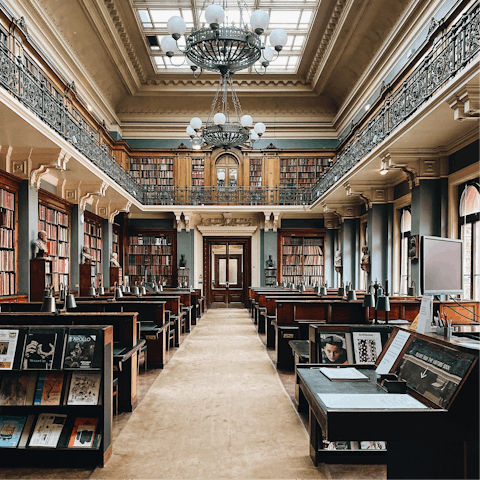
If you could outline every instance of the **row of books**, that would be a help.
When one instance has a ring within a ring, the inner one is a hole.
[[[283,245],[302,245],[303,243],[303,238],[301,237],[283,237]]]
[[[91,223],[85,222],[84,225],[84,233],[89,235],[92,236],[100,238],[102,237],[102,227]]]
[[[20,329],[0,328],[0,371],[16,369],[21,370],[83,369],[91,369],[100,368],[101,354],[100,331],[93,328],[89,329],[76,327],[65,328],[61,327],[42,328],[38,327],[29,327]]]
[[[47,234],[47,238],[51,240],[57,240],[65,242],[69,242],[69,232],[67,228],[53,224],[48,223],[43,220],[38,220],[38,230],[44,230]]]
[[[173,165],[174,161],[174,158],[154,157],[131,157],[130,159],[130,163],[133,164],[160,164]]]
[[[7,271],[11,272],[15,271],[15,257],[14,253],[16,253],[12,250],[4,250],[0,251],[0,271]]]
[[[102,239],[94,236],[89,236],[88,234],[84,234],[84,245],[88,246],[91,248],[95,248],[99,249],[102,248]]]
[[[0,296],[11,295],[16,294],[15,283],[15,273],[10,272],[0,271]]]
[[[164,246],[171,245],[171,238],[164,236],[130,236],[130,245],[159,245]]]
[[[192,178],[196,178],[197,179],[202,178],[203,180],[204,176],[204,172],[203,170],[201,171],[192,171]]]
[[[161,255],[172,255],[172,245],[130,245],[128,248],[128,254],[132,255],[136,255],[138,254],[142,255],[149,254],[154,255],[152,254]]]
[[[151,268],[153,275],[165,275],[169,276],[173,274],[172,266],[163,266],[153,265],[148,267],[150,272]],[[129,265],[128,268],[128,274],[131,275],[143,276],[145,272],[144,273],[145,268],[143,265],[139,265],[135,266]]]
[[[39,205],[39,220],[47,222],[51,224],[55,224],[67,227],[69,226],[69,217],[68,215],[58,211],[50,208],[43,205]]]
[[[15,207],[15,194],[6,190],[2,189],[0,189],[0,207],[13,211]]]
[[[284,245],[282,248],[282,252],[284,255],[288,255],[292,254],[299,255],[303,254],[303,247],[301,244],[296,246]]]
[[[323,265],[317,265],[313,266],[304,266],[303,269],[303,275],[306,276],[322,276],[323,274]]]
[[[11,210],[3,210],[3,224],[2,226],[6,228],[12,229],[14,228],[15,216],[15,212]]]
[[[69,258],[52,258],[52,260],[46,262],[45,267],[45,273],[50,274],[54,273],[65,274],[69,274]],[[49,255],[50,253],[50,247],[49,249]]]
[[[29,406],[34,405],[43,406],[76,405],[88,405],[93,406],[99,404],[100,398],[101,371],[65,371],[43,372],[8,371],[0,374],[0,406]]]
[[[101,436],[99,432],[99,418],[74,417],[58,413],[42,413],[38,415],[18,416],[0,415],[0,448],[27,448],[31,447],[58,448],[96,448],[100,444]]]
[[[303,257],[303,264],[306,265],[323,265],[323,256],[319,255],[307,255]]]
[[[387,450],[386,442],[382,441],[339,441],[331,442],[327,440],[323,440],[323,449],[326,450]]]
[[[132,177],[137,178],[174,178],[173,171],[148,170],[143,170],[143,169],[139,171],[132,171],[131,173]]]
[[[172,187],[174,186],[173,181],[173,179],[165,179],[153,178],[149,179],[147,178],[143,178],[139,180],[140,184],[147,185],[155,185]]]
[[[54,288],[57,292],[59,290],[60,286],[60,284],[67,285],[69,284],[69,276],[67,271],[65,274],[53,273],[51,278],[49,282]]]
[[[300,265],[283,265],[282,268],[282,276],[288,275],[297,276],[302,276],[303,274],[303,267]]]
[[[204,186],[205,184],[204,179],[202,178],[195,178],[197,179],[192,179],[192,186]]]
[[[303,248],[303,251],[304,255],[312,255],[323,256],[323,252],[322,248],[318,245],[309,245],[305,244]]]
[[[323,246],[324,241],[323,238],[314,238],[316,237],[311,238],[305,237],[304,240],[304,245],[309,246]]]
[[[161,265],[168,266],[172,264],[172,261],[169,255],[141,255],[129,255],[129,265]]]

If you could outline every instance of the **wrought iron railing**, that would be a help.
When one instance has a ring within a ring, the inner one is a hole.
[[[374,117],[355,136],[345,147],[330,170],[313,186],[312,197],[313,201],[320,197],[349,171],[378,144],[413,113],[473,58],[479,51],[479,3],[466,12],[461,18],[433,48],[403,83],[391,96],[387,98]]]
[[[311,189],[286,188],[270,187],[242,187],[236,186],[214,187],[165,187],[145,186],[144,203],[152,205],[258,205],[305,205],[311,203]]]
[[[86,121],[69,109],[67,98],[61,94],[53,95],[47,87],[44,79],[38,78],[29,71],[21,57],[16,57],[4,45],[0,43],[0,84],[60,135],[69,142],[112,179],[140,202],[144,204],[173,205],[210,205],[214,204],[265,205],[299,205],[312,203],[320,197],[358,163],[377,145],[424,103],[443,85],[470,61],[479,51],[479,4],[477,3],[466,13],[432,49],[418,66],[392,95],[386,99],[372,119],[355,136],[344,148],[331,168],[311,189],[254,187],[152,187],[138,184],[132,176],[117,163],[104,144],[100,143]]]

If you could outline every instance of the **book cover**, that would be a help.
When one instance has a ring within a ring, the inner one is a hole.
[[[361,441],[360,444],[360,449],[363,450],[385,450],[386,448],[386,442],[384,441]]]
[[[357,363],[375,363],[381,352],[382,348],[381,336],[380,332],[352,332],[355,361]]]
[[[41,413],[38,418],[29,443],[29,447],[43,447],[56,448],[62,432],[67,416],[64,414],[53,414]]]
[[[320,334],[320,343],[319,343],[321,363],[328,364],[353,364],[353,357],[350,334],[343,332],[333,332],[331,333],[324,333]]]
[[[98,405],[101,377],[101,372],[73,372],[72,374],[68,396],[67,405]]]
[[[28,415],[28,416],[25,423],[22,434],[18,443],[18,448],[23,448],[27,446],[28,440],[29,437],[33,427],[35,419],[35,415]]]
[[[93,445],[98,423],[98,418],[76,418],[72,431],[68,445],[68,447],[73,448],[91,448]]]
[[[19,372],[12,372],[4,372],[0,387],[0,405],[25,405],[26,401],[28,384],[30,378],[27,373]]]
[[[0,329],[0,370],[11,370],[13,367],[14,360],[17,344],[19,334],[19,330],[6,330]]]
[[[327,450],[350,450],[351,448],[351,442],[349,441],[332,441],[324,440],[324,449]]]
[[[2,415],[0,418],[0,448],[16,448],[20,439],[27,417],[17,416],[12,416]]]
[[[35,405],[60,405],[64,377],[63,372],[41,372],[38,379],[35,396]]]
[[[67,337],[64,360],[64,368],[73,369],[92,368],[94,358],[97,335],[93,334],[88,335],[88,334],[77,333],[71,328]]]
[[[23,369],[34,369],[47,370],[52,368],[57,338],[57,333],[45,333],[31,329],[27,337],[23,360]]]

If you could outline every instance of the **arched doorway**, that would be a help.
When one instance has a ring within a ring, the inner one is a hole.
[[[213,174],[214,176],[212,184],[218,187],[228,187],[235,188],[238,186],[240,177],[240,163],[238,158],[230,153],[226,153],[221,155],[216,159]]]

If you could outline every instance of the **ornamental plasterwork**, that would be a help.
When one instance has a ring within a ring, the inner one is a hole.
[[[254,222],[251,218],[247,218],[243,217],[239,218],[232,217],[227,215],[228,216],[218,217],[201,217],[200,221],[196,226],[213,226],[217,227],[242,226],[252,226]]]

